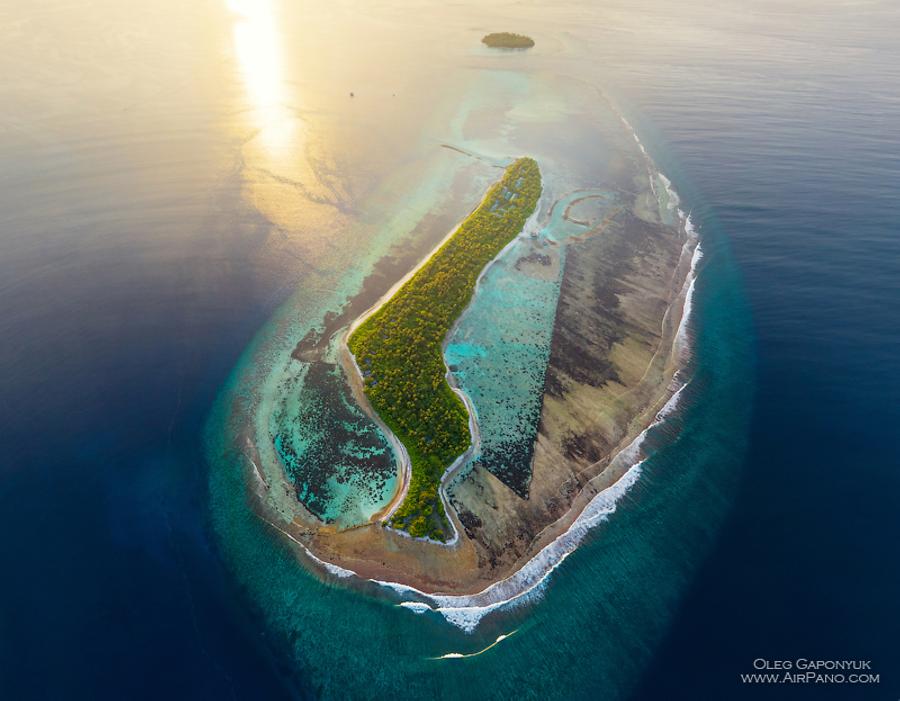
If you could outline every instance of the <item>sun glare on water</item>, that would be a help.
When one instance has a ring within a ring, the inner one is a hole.
[[[252,112],[253,125],[259,129],[259,142],[271,156],[278,155],[291,145],[296,132],[296,121],[286,103],[287,97],[284,78],[284,60],[280,34],[277,24],[276,10],[273,0],[227,0],[227,7],[234,17],[233,34],[235,54]]]

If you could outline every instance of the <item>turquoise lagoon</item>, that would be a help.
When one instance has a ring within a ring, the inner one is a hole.
[[[583,234],[613,206],[616,198],[612,192],[587,190],[571,193],[552,204],[546,225],[527,229],[487,267],[481,278],[473,301],[449,336],[445,352],[445,359],[459,387],[471,400],[479,429],[479,443],[475,452],[454,478],[461,479],[472,466],[480,463],[521,496],[527,497],[531,454],[541,410],[545,370],[549,357],[553,326],[566,254],[565,241],[569,236]],[[588,221],[576,223],[564,217],[569,205],[587,199],[598,206]]]

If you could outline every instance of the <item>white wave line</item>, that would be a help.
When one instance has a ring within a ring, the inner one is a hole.
[[[549,577],[580,544],[589,531],[614,513],[618,502],[638,480],[644,460],[639,460],[630,467],[619,480],[593,497],[567,530],[543,548],[519,570],[509,577],[493,584],[475,595],[452,595],[428,594],[410,586],[378,580],[369,580],[399,593],[416,595],[421,600],[400,602],[399,606],[420,614],[430,610],[439,613],[450,623],[471,634],[485,616],[495,611],[520,605],[539,597]],[[640,448],[649,431],[660,423],[675,409],[684,388],[684,384],[672,396],[657,415],[656,419],[614,458],[614,462],[636,460],[640,454]]]
[[[483,649],[473,653],[468,653],[450,652],[436,657],[428,658],[433,660],[456,659],[460,659],[476,657],[488,651],[496,646],[516,633],[519,630],[517,629],[507,634],[502,634],[497,637],[495,641]]]

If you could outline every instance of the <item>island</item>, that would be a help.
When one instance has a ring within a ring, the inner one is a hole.
[[[479,277],[485,267],[519,234],[534,210],[541,193],[541,176],[537,162],[530,158],[520,158],[507,167],[501,179],[491,186],[479,206],[460,224],[452,235],[396,293],[354,329],[347,342],[364,384],[365,395],[382,421],[404,446],[409,464],[409,482],[405,497],[389,520],[391,525],[414,536],[445,542],[449,525],[439,491],[443,474],[471,445],[469,410],[449,383],[443,354],[445,338],[471,299]]]
[[[497,32],[488,34],[482,38],[482,43],[491,48],[523,49],[532,48],[535,44],[534,40],[529,36],[508,32]]]
[[[387,218],[371,235],[392,237],[377,262],[346,260],[346,281],[314,304],[301,294],[266,332],[225,401],[222,462],[244,473],[252,510],[296,551],[300,562],[322,576],[371,593],[372,587],[418,612],[434,607],[466,629],[503,602],[534,590],[595,525],[598,529],[642,473],[644,457],[678,435],[677,401],[691,373],[688,319],[699,252],[697,235],[675,192],[623,117],[572,83],[565,95],[573,111],[556,129],[547,127],[543,109],[512,109],[528,96],[491,74],[497,88],[515,90],[501,111],[472,113],[467,140],[447,142],[427,169],[454,191],[430,192],[411,229],[403,208],[420,203],[392,193],[402,226]],[[648,430],[664,420],[672,429]]]

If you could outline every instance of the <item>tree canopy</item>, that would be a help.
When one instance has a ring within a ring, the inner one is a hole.
[[[482,38],[482,43],[492,48],[515,48],[519,49],[532,47],[536,44],[531,37],[515,33],[505,32],[489,33]]]

